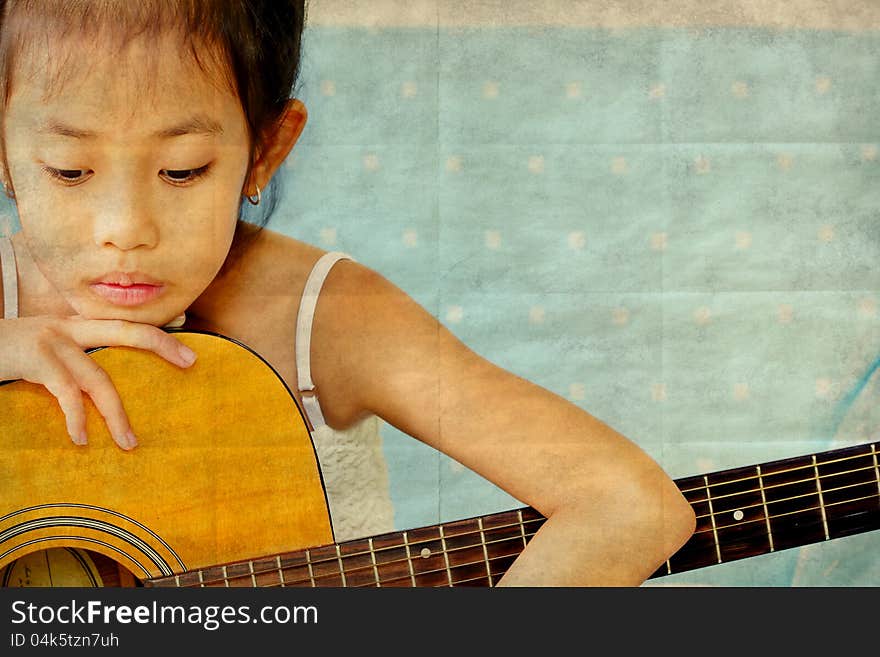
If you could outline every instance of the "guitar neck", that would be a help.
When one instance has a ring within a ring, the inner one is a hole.
[[[867,444],[679,479],[675,482],[695,511],[697,522],[695,533],[684,546],[652,574],[654,578],[869,531],[880,528],[880,451],[875,444]],[[203,569],[145,582],[146,586],[303,586],[307,587],[396,586],[414,587],[457,586],[491,586],[497,583],[546,519],[531,507],[524,508],[421,528]]]

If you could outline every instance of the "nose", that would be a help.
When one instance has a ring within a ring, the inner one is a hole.
[[[104,194],[104,199],[95,215],[94,224],[94,241],[99,247],[111,246],[124,251],[140,248],[152,248],[157,245],[159,237],[158,226],[154,218],[153,210],[146,194],[133,186],[117,183],[115,190]]]

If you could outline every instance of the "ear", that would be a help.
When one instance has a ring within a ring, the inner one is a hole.
[[[256,186],[259,185],[260,189],[265,189],[269,181],[293,148],[300,136],[306,124],[308,115],[304,105],[299,99],[290,99],[281,118],[276,125],[275,132],[267,136],[266,140],[258,150],[258,155],[248,180],[245,182],[244,193],[251,196],[256,194]]]

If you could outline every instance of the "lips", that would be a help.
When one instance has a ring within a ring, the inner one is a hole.
[[[97,295],[113,304],[123,306],[134,306],[143,304],[153,300],[159,296],[164,289],[164,285],[159,281],[140,272],[110,272],[93,281],[90,285],[90,289]]]

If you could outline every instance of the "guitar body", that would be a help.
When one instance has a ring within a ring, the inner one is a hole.
[[[85,396],[89,445],[77,446],[68,438],[64,418],[56,400],[44,387],[21,380],[0,384],[0,443],[4,452],[0,462],[0,574],[5,585],[124,585],[127,572],[140,581],[333,541],[327,501],[315,452],[303,415],[283,381],[259,356],[237,342],[212,334],[176,330],[176,336],[198,354],[198,361],[185,371],[143,350],[119,347],[96,349],[89,354],[113,378],[139,441],[137,449],[126,453],[115,444],[94,404]]]

